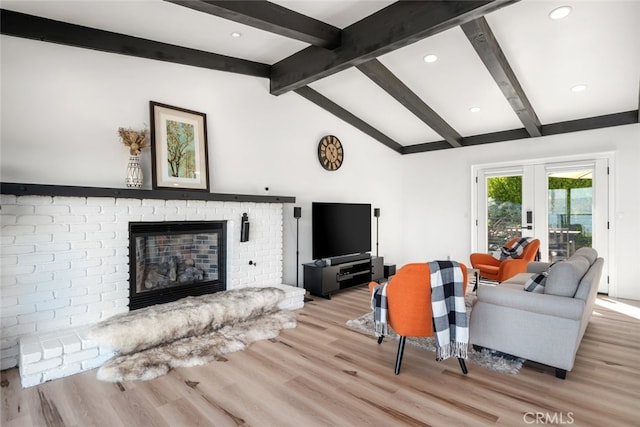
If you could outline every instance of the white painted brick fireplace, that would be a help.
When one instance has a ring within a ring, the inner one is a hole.
[[[85,336],[88,327],[111,316],[128,311],[129,293],[129,221],[190,221],[227,220],[227,290],[250,286],[280,286],[287,291],[287,298],[281,306],[292,309],[301,308],[305,289],[282,285],[283,251],[283,203],[239,202],[200,200],[166,200],[150,198],[53,196],[1,194],[1,331],[1,370],[20,365],[22,385],[26,387],[97,367],[114,355],[99,348]],[[240,218],[246,211],[251,223],[249,242],[240,242]]]

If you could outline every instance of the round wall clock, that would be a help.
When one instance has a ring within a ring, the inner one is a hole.
[[[344,156],[343,146],[342,145],[338,138],[332,135],[327,135],[321,139],[318,145],[318,158],[321,164],[326,170],[333,171],[339,169],[343,162]]]

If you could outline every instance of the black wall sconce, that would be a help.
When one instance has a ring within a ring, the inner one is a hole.
[[[250,224],[248,218],[247,213],[243,213],[241,220],[241,229],[240,242],[247,242],[249,239],[249,234]]]

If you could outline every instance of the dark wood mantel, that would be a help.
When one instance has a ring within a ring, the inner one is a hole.
[[[194,200],[236,202],[275,203],[295,203],[295,197],[289,196],[254,195],[214,193],[184,190],[154,190],[119,188],[73,186],[18,183],[10,183],[0,182],[0,193],[21,196],[32,195],[49,196],[84,197],[105,197],[143,199],[178,200]]]

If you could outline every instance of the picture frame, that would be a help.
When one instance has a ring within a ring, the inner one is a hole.
[[[206,114],[153,101],[150,101],[152,169],[152,189],[210,191],[209,178]]]

